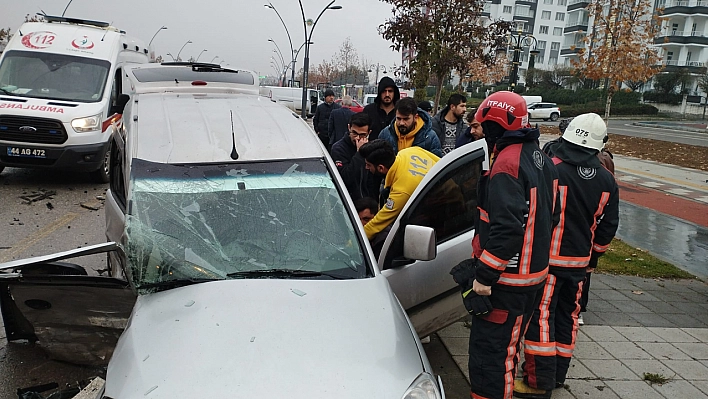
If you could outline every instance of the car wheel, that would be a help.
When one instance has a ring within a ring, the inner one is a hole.
[[[550,117],[551,121],[554,121],[558,120],[559,116],[559,114],[557,113],[552,113]]]
[[[110,171],[110,147],[104,156],[104,160],[100,168],[95,171],[91,172],[91,180],[97,183],[108,183],[110,178],[109,169]]]

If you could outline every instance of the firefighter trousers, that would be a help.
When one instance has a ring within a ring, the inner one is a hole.
[[[556,383],[564,383],[575,345],[578,327],[578,315],[580,311],[579,303],[585,278],[585,269],[555,271],[551,268],[538,306],[534,311],[524,338],[524,361],[522,365],[524,382],[531,387],[547,390],[555,389]]]
[[[518,363],[520,342],[533,312],[538,306],[542,287],[531,291],[519,292],[511,292],[493,288],[492,294],[489,298],[494,310],[483,317],[472,317],[469,344],[469,371],[471,386],[471,399],[508,399],[512,398],[516,367]]]

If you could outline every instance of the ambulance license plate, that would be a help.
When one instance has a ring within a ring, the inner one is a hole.
[[[46,151],[43,149],[38,149],[15,147],[7,147],[7,156],[16,157],[41,158],[46,158]]]

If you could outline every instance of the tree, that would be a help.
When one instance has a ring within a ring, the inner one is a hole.
[[[672,72],[662,73],[654,76],[654,86],[655,90],[663,94],[675,94],[677,87],[681,87],[681,92],[683,93],[685,87],[691,83],[691,77],[689,73],[683,69]]]
[[[546,70],[541,72],[539,86],[548,89],[561,89],[569,85],[575,81],[575,79],[572,68],[556,64],[551,70]]]
[[[653,14],[653,2],[649,0],[594,0],[588,8],[590,18],[594,20],[592,33],[585,38],[586,47],[578,50],[579,58],[570,60],[572,64],[585,77],[596,80],[604,80],[607,92],[604,120],[609,119],[612,98],[623,81],[630,80],[645,82],[659,71],[660,56],[653,44],[661,25],[661,17]]]
[[[452,71],[457,71],[461,76],[465,76],[468,66],[476,59],[488,67],[496,64],[496,48],[507,46],[505,34],[510,30],[511,22],[498,20],[485,23],[486,18],[481,17],[485,1],[478,0],[380,0],[393,6],[393,16],[378,28],[383,38],[392,42],[391,48],[397,51],[408,49],[413,51],[415,56],[410,63],[409,75],[415,82],[418,74],[429,74],[436,82],[435,110],[439,105],[443,83]]]

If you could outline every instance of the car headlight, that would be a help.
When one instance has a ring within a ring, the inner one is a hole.
[[[422,372],[406,391],[402,399],[441,399],[442,397],[441,393],[433,376],[426,372]]]
[[[101,124],[101,114],[96,115],[82,118],[78,118],[71,121],[71,125],[74,130],[79,133],[100,130]]]

